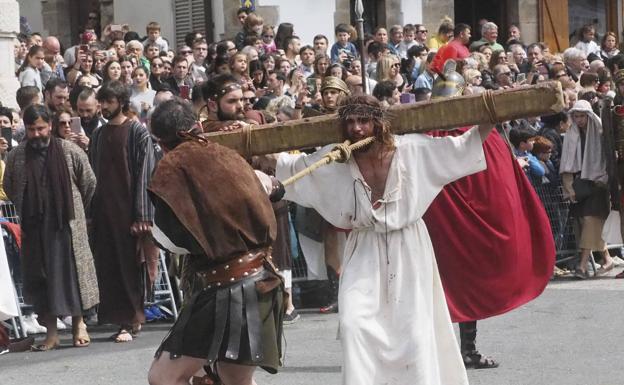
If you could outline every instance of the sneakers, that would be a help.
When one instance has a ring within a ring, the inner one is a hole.
[[[619,267],[624,266],[624,260],[621,258],[617,256],[613,257],[612,259],[615,267]]]
[[[72,323],[73,321],[72,316],[66,316],[61,319],[61,321],[68,327],[72,327]]]
[[[291,313],[288,313],[284,315],[283,322],[284,325],[287,325],[295,323],[300,317],[300,316],[295,308]]]
[[[9,353],[9,351],[8,347],[0,347],[0,356],[4,354]]]
[[[67,329],[67,325],[62,321],[58,318],[56,318],[57,328],[57,330],[63,330]]]
[[[39,334],[46,333],[47,331],[46,327],[42,326],[38,323],[36,314],[33,314],[24,316],[22,320],[27,334]]]

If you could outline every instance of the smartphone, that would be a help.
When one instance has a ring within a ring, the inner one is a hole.
[[[11,149],[12,147],[12,128],[10,127],[3,127],[1,130],[1,135],[8,143],[8,148]]]
[[[190,99],[190,86],[188,85],[181,85],[180,87],[179,85],[180,93],[180,97],[184,99]]]
[[[82,131],[81,122],[80,117],[71,117],[70,126],[71,131],[75,134],[80,134]]]
[[[117,31],[122,31],[122,25],[116,24],[112,24],[110,28],[110,29],[112,32]]]
[[[403,104],[408,104],[415,103],[415,95],[411,93],[402,93],[400,96],[400,103]]]
[[[90,48],[89,45],[85,44],[81,44],[79,48],[81,50],[79,51],[85,52],[89,52]]]
[[[516,82],[519,83],[523,83],[526,79],[526,74],[524,73],[519,73],[516,77]]]
[[[306,81],[308,90],[310,95],[314,96],[317,92],[317,82],[316,78],[307,78]]]

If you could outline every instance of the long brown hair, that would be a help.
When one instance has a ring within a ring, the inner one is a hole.
[[[347,119],[354,117],[361,118],[367,118],[371,120],[373,124],[373,134],[378,142],[385,147],[394,148],[394,139],[388,122],[386,118],[386,112],[379,100],[372,96],[368,95],[354,95],[345,98],[338,111],[344,138],[348,140],[347,129]]]
[[[34,56],[38,53],[41,52],[45,52],[43,48],[43,47],[37,45],[33,45],[29,50],[25,59],[21,66],[20,66],[16,72],[16,76],[17,76],[29,66],[30,66],[30,58]]]

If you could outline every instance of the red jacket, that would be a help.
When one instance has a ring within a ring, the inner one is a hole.
[[[453,60],[462,59],[468,57],[470,53],[467,47],[458,40],[453,40],[446,45],[440,48],[437,53],[432,62],[431,67],[436,73],[441,74],[445,63],[449,59],[455,59]]]

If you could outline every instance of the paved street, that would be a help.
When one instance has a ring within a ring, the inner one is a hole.
[[[624,385],[624,280],[615,280],[607,277],[589,281],[554,281],[540,298],[524,307],[508,314],[479,323],[479,348],[502,362],[501,367],[493,370],[468,371],[472,385]],[[115,330],[101,327],[91,335],[95,338],[91,346],[85,349],[66,348],[46,353],[29,353],[9,354],[0,357],[0,385],[44,384],[49,385],[106,385],[110,384],[125,385],[146,384],[146,374],[155,348],[170,326],[165,324],[148,325],[139,339],[129,344],[114,344],[106,339]],[[286,357],[285,366],[280,374],[272,376],[259,371],[256,379],[259,385],[340,384],[340,345],[336,339],[337,315],[304,314],[298,323],[286,327]],[[65,333],[63,343],[69,345],[69,335]]]

